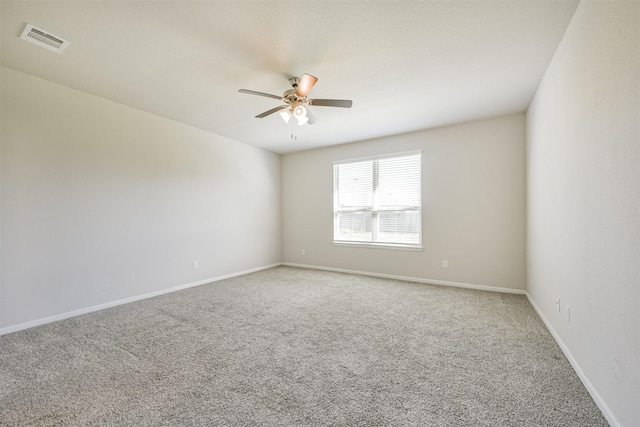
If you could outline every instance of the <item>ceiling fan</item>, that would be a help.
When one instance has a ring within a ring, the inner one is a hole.
[[[315,106],[323,106],[347,108],[351,108],[352,104],[352,100],[324,99],[308,99],[307,97],[311,89],[319,79],[311,75],[305,73],[302,78],[294,77],[289,79],[292,89],[286,90],[282,96],[275,95],[246,89],[239,89],[240,93],[262,96],[277,99],[286,103],[255,116],[257,118],[263,118],[279,111],[280,115],[287,124],[292,116],[297,119],[299,125],[301,126],[307,123],[311,125],[317,122],[317,118],[311,112],[307,107],[312,105]]]

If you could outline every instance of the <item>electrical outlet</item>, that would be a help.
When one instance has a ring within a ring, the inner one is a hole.
[[[571,319],[570,310],[570,306],[566,305],[565,308],[565,316],[568,323],[570,323]]]
[[[442,263],[442,268],[444,269],[448,269],[449,267],[449,265],[448,260],[443,260]]]
[[[306,254],[306,250],[305,249],[301,249],[300,253],[302,254],[300,255],[305,255]]]
[[[560,312],[561,312],[561,303],[560,298],[557,298],[556,301],[557,311]]]
[[[199,262],[197,261],[193,261],[193,269],[198,269],[199,267]]]

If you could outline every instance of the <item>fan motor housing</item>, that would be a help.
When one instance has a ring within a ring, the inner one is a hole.
[[[285,91],[283,94],[283,98],[284,102],[290,105],[294,108],[298,105],[305,103],[305,101],[303,98],[299,98],[296,94],[296,92],[295,87],[294,89],[290,89]],[[292,80],[294,79],[289,79]]]

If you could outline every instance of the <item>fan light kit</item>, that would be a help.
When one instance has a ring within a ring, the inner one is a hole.
[[[348,108],[352,108],[352,100],[324,99],[308,99],[307,97],[310,91],[319,79],[309,74],[304,74],[301,78],[293,77],[289,79],[292,89],[287,89],[281,97],[276,95],[245,89],[239,89],[240,93],[255,95],[277,99],[286,103],[255,116],[257,118],[264,118],[278,111],[284,121],[288,124],[292,117],[295,117],[299,126],[306,124],[312,125],[318,121],[315,115],[309,110],[308,105]]]

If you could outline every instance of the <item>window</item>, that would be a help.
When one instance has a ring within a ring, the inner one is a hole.
[[[420,249],[422,245],[421,230],[421,152],[411,152],[394,154],[390,156],[334,162],[334,243]]]

